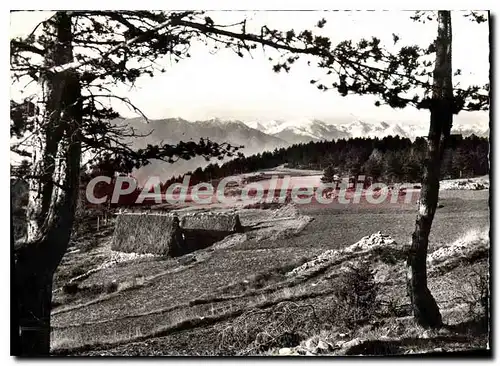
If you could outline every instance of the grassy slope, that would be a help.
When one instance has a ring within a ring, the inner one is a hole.
[[[315,256],[329,249],[342,248],[355,242],[364,236],[381,230],[401,243],[407,243],[413,228],[415,216],[414,205],[396,207],[363,208],[351,207],[325,209],[305,208],[305,213],[315,218],[299,236],[282,239],[250,240],[232,248],[197,252],[197,262],[184,264],[178,259],[148,259],[102,270],[84,280],[83,285],[102,284],[115,280],[119,283],[133,283],[132,288],[109,294],[88,294],[55,309],[53,317],[53,349],[62,353],[66,349],[92,343],[124,343],[100,347],[96,353],[127,354],[181,354],[186,350],[192,350],[191,354],[204,354],[229,353],[231,348],[219,338],[229,326],[242,317],[238,309],[254,308],[260,304],[271,301],[271,305],[263,309],[260,320],[253,319],[254,326],[265,324],[275,311],[272,302],[276,299],[295,297],[328,290],[328,286],[321,288],[314,278],[287,289],[273,290],[272,286],[286,278],[280,268]],[[431,249],[454,240],[472,228],[485,228],[489,225],[488,192],[443,191],[440,199],[445,206],[438,211],[431,236]],[[168,329],[173,324],[202,316],[215,318],[233,312],[234,316],[217,320],[213,323],[183,330],[179,329],[166,334],[158,333],[158,337],[147,337],[160,329]],[[317,297],[295,299],[297,304],[311,304],[319,309],[327,309],[331,301],[331,293]],[[324,323],[311,325],[301,325],[311,334],[320,331]],[[68,311],[61,311],[69,306],[90,301],[97,301]],[[214,297],[213,300],[198,304],[188,303],[194,299]],[[404,302],[404,291],[399,290],[400,296]],[[130,342],[126,340],[135,338],[138,342]],[[221,352],[221,343],[227,347]]]

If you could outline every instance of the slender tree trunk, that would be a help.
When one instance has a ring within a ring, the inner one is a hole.
[[[25,356],[48,355],[50,350],[50,317],[53,275],[67,248],[71,233],[77,198],[79,182],[81,149],[79,138],[79,126],[81,125],[82,107],[80,83],[76,72],[71,70],[58,73],[48,73],[43,77],[44,101],[45,109],[44,118],[36,123],[36,140],[33,146],[33,178],[30,182],[30,199],[28,205],[28,236],[26,240],[15,244],[15,280],[19,331],[20,355]],[[71,16],[64,12],[58,12],[50,21],[51,31],[55,38],[51,46],[47,48],[46,67],[61,65],[73,61]]]
[[[18,305],[15,276],[11,276],[10,284],[11,288],[10,294],[11,308],[11,355],[16,355],[20,354],[20,337],[19,326]],[[13,208],[12,195],[10,199],[11,216],[10,217],[10,225],[11,251],[13,254],[15,246],[14,234],[13,213]],[[11,255],[11,274],[15,268],[15,260],[13,255]]]
[[[426,264],[429,235],[437,205],[439,193],[439,181],[441,164],[444,152],[450,133],[453,118],[452,107],[453,96],[451,70],[451,53],[452,47],[451,24],[451,16],[449,11],[438,11],[438,36],[436,40],[436,62],[433,77],[433,84],[430,125],[419,207],[407,263],[407,281],[409,295],[411,299],[414,316],[417,322],[422,326],[436,328],[442,326],[442,318],[437,304],[427,286],[427,277]]]

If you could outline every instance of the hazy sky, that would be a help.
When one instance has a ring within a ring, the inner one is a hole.
[[[317,118],[333,122],[348,122],[357,118],[366,121],[395,121],[428,122],[428,113],[410,108],[403,110],[393,110],[388,107],[374,107],[374,98],[355,96],[341,97],[334,91],[322,92],[308,82],[323,72],[302,62],[293,67],[290,73],[274,73],[267,58],[274,52],[264,53],[260,47],[255,50],[252,57],[239,58],[232,51],[224,50],[212,56],[202,44],[194,44],[190,52],[192,57],[175,64],[165,61],[167,72],[152,79],[148,77],[139,80],[136,90],[120,89],[119,93],[128,97],[151,118],[182,117],[191,120],[213,118],[251,120]],[[293,28],[297,31],[313,27],[319,19],[324,18],[328,21],[322,32],[331,38],[334,44],[345,39],[356,39],[375,36],[381,39],[383,44],[392,45],[392,33],[398,34],[403,43],[428,46],[436,36],[437,25],[434,21],[423,24],[408,19],[414,13],[401,11],[351,12],[277,12],[214,12],[210,14],[216,23],[234,22],[246,16],[251,18],[248,28],[254,26],[256,30],[263,24],[279,29],[287,30]],[[463,17],[462,13],[454,12],[452,21],[453,31],[453,67],[462,69],[463,75],[459,81],[465,86],[471,83],[482,85],[488,82],[489,66],[488,23],[476,24]],[[11,18],[11,36],[26,34],[42,19],[51,15],[46,12],[14,13]],[[462,113],[457,117],[462,122],[476,120],[488,121],[488,113]],[[117,110],[126,116],[134,115],[125,106],[114,105]]]

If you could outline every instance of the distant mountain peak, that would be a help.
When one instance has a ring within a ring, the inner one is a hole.
[[[155,120],[151,120],[149,124],[144,123],[144,118],[133,118],[131,119],[116,119],[115,123],[132,127],[140,134],[147,134],[146,137],[127,140],[135,149],[144,148],[149,144],[175,144],[181,141],[197,141],[201,138],[206,138],[219,143],[227,142],[234,146],[245,146],[239,151],[246,155],[250,155],[266,151],[271,151],[275,148],[289,146],[288,142],[276,136],[269,135],[258,129],[251,128],[239,120],[224,120],[216,118],[208,120],[190,122],[181,118],[171,118]],[[198,157],[187,161],[180,160],[174,164],[170,164],[158,161],[154,161],[134,172],[134,176],[142,183],[151,175],[160,175],[162,179],[167,179],[172,176],[182,174],[208,164],[203,158]],[[220,161],[213,159],[211,163]]]
[[[420,124],[410,123],[399,123],[383,121],[372,123],[366,122],[356,119],[353,121],[335,125],[326,123],[318,119],[313,119],[301,118],[303,119],[258,121],[254,121],[246,123],[250,127],[255,128],[267,134],[279,137],[291,143],[348,138],[365,137],[382,138],[386,136],[399,136],[412,139],[421,136],[425,136],[428,131],[428,125],[424,123]],[[455,124],[451,130],[464,135],[469,135],[473,133],[479,136],[487,136],[489,133],[489,128],[479,123],[474,125]]]
[[[196,141],[203,137],[219,143],[228,142],[235,146],[244,144],[245,148],[241,150],[245,155],[249,155],[299,143],[307,143],[311,141],[346,139],[358,137],[375,137],[382,138],[386,136],[395,135],[412,139],[427,135],[428,129],[427,123],[418,124],[396,123],[383,121],[374,123],[365,122],[357,119],[353,121],[337,125],[327,123],[318,119],[303,118],[290,120],[258,120],[247,122],[231,119],[226,120],[218,118],[190,122],[180,117],[152,120],[148,123],[144,123],[144,119],[139,117],[128,119],[115,119],[114,123],[132,126],[139,133],[147,134],[151,132],[147,137],[135,139],[129,142],[136,148],[144,148],[148,144],[167,143],[174,144],[180,141]],[[183,174],[190,170],[209,164],[201,158],[196,158],[189,161],[180,161],[174,164],[168,164],[155,161],[135,172],[137,178],[141,181],[146,177],[157,174],[166,179],[173,175]],[[478,136],[487,137],[489,133],[488,125],[479,122],[475,124],[465,123],[454,124],[451,132],[466,135],[474,134]]]

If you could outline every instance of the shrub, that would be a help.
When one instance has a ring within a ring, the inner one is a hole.
[[[117,291],[118,289],[118,285],[117,283],[113,281],[114,282],[110,282],[105,285],[105,290],[107,294],[112,293]]]
[[[472,269],[472,273],[470,277],[464,281],[459,298],[467,304],[469,308],[469,316],[474,319],[478,320],[482,320],[488,323],[489,315],[489,274],[485,269]]]
[[[303,330],[307,327],[307,323],[312,321],[318,328],[320,325],[316,317],[313,305],[305,305],[289,301],[283,301],[268,309],[251,309],[246,312],[225,326],[219,331],[217,339],[217,348],[225,354],[246,355],[256,354],[273,348],[294,347],[299,345],[302,340],[306,339],[307,335]]]
[[[372,319],[378,306],[376,299],[377,295],[377,287],[374,280],[374,275],[368,262],[357,265],[348,267],[345,272],[335,279],[334,287],[335,285],[334,296],[335,302],[331,310],[330,320],[337,325],[343,325],[351,329]]]
[[[113,281],[112,282],[108,282],[104,284],[93,284],[89,286],[80,287],[80,284],[76,282],[68,283],[63,286],[63,292],[69,295],[75,295],[78,293],[85,295],[97,296],[105,293],[108,294],[118,291],[118,284]]]

